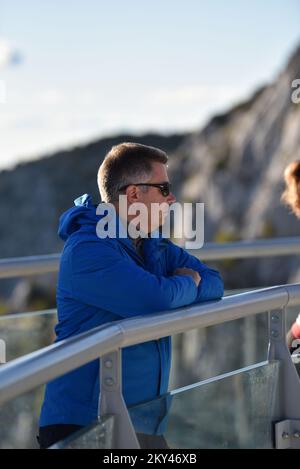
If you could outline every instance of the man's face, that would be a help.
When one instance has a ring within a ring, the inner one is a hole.
[[[147,186],[147,191],[144,192],[144,186],[134,186],[132,185],[127,188],[126,192],[128,204],[129,206],[134,203],[138,202],[143,204],[147,210],[147,217],[142,217],[142,224],[141,228],[144,232],[149,233],[155,230],[160,226],[164,224],[165,219],[168,214],[170,205],[176,201],[176,199],[172,192],[167,196],[163,195],[159,187]],[[169,182],[166,165],[156,162],[152,162],[152,173],[151,177],[147,182],[147,184],[154,183],[162,183]],[[159,211],[156,204],[157,204],[164,204]]]

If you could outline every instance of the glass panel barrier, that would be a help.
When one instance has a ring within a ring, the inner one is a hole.
[[[0,339],[5,342],[6,354],[6,362],[27,354],[49,345],[55,340],[54,327],[57,321],[56,310],[45,311],[32,313],[25,313],[13,315],[0,316]]]
[[[171,393],[164,400],[163,407],[155,401],[151,404],[159,415],[165,412],[170,407],[169,400],[176,403],[178,398],[172,390],[208,379],[213,376],[222,374],[266,360],[268,343],[268,321],[267,312],[258,315],[202,329],[197,329],[177,335],[172,338],[173,345],[172,350],[173,355],[170,382]],[[55,309],[43,312],[27,313],[0,317],[0,339],[5,340],[7,361],[11,360],[51,344],[55,340],[54,327],[57,321]],[[36,442],[37,425],[39,410],[43,395],[42,387],[8,403],[0,411],[0,448],[7,447],[37,447]],[[300,311],[300,305],[288,309],[288,315],[287,324],[290,325]],[[214,409],[211,405],[208,414],[214,415],[210,409]],[[192,386],[190,391],[192,397],[194,391]],[[239,291],[229,291],[230,295]],[[190,418],[194,418],[192,409]],[[173,414],[173,403],[170,418]],[[146,408],[150,410],[150,402]],[[135,415],[135,419],[139,419],[139,415]],[[180,399],[184,400],[184,394]]]
[[[163,434],[171,448],[273,448],[272,422],[276,420],[275,409],[279,368],[279,362],[260,364],[210,379],[170,392],[159,399],[129,408],[129,412],[136,431],[140,433]],[[37,448],[38,417],[43,394],[43,386],[17,398],[8,403],[0,409],[0,448]],[[81,430],[58,444],[59,448],[112,448],[113,418],[109,416],[101,422]]]
[[[0,449],[39,449],[37,438],[39,427],[39,416],[44,394],[44,385],[39,387],[8,402],[0,408]],[[98,448],[103,449],[112,447],[113,423],[114,420],[112,416],[107,416],[106,418],[87,427],[72,435],[63,441],[58,443],[58,447],[67,449],[78,448]]]
[[[273,448],[273,433],[272,424],[276,419],[275,411],[278,379],[279,375],[279,362],[265,362],[253,366],[204,381],[169,393],[159,399],[132,407],[129,411],[136,431],[159,434],[163,433],[171,449],[172,448]]]
[[[249,317],[236,320],[205,328],[194,329],[172,337],[172,364],[169,385],[170,390],[185,386],[208,378],[252,365],[267,360],[268,344],[268,313],[263,313]]]
[[[172,363],[170,379],[170,390],[209,378],[219,374],[225,373],[267,360],[268,348],[268,312],[263,313],[205,328],[200,328],[185,332],[172,337]],[[300,311],[300,305],[288,307],[286,313],[286,325],[288,330]],[[225,292],[231,294],[243,293],[241,290]]]
[[[44,394],[44,386],[39,386],[39,387],[12,400],[0,407],[0,449],[37,449],[39,446],[36,438],[38,434],[38,426],[39,414]]]
[[[107,416],[100,421],[93,424],[78,431],[67,438],[50,447],[50,449],[109,449],[113,447],[113,436],[114,422],[115,420],[113,416]]]

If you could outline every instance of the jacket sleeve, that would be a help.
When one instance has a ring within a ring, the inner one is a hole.
[[[184,306],[190,304],[196,299],[198,290],[192,278],[178,275],[171,277],[155,275],[138,266],[133,260],[125,258],[118,250],[107,243],[90,241],[76,245],[71,251],[69,261],[70,261],[72,296],[81,302],[110,311],[123,317],[127,317],[154,313]]]
[[[168,241],[167,262],[169,275],[172,275],[176,268],[186,267],[197,271],[201,277],[201,281],[198,287],[198,291],[197,296],[193,303],[221,298],[224,293],[224,286],[223,281],[218,271],[208,267],[197,258],[191,255],[185,250],[174,244],[170,241]]]

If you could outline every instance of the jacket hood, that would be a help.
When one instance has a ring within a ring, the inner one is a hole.
[[[96,226],[99,221],[104,215],[97,214],[97,207],[99,206],[92,203],[92,198],[89,194],[85,194],[75,199],[74,204],[75,206],[69,209],[60,216],[59,223],[58,236],[65,242],[72,234],[80,229],[84,229],[85,232],[92,232],[96,233]],[[157,232],[157,236],[145,240],[146,242],[144,245],[147,250],[151,250],[153,258],[159,256],[159,253],[155,251],[159,245],[164,248],[166,240],[162,237],[161,233]],[[133,249],[133,244],[127,233],[127,227],[125,228],[118,215],[116,221],[116,236],[120,241]]]
[[[96,214],[96,210],[97,206],[92,203],[92,199],[90,195],[84,194],[76,199],[74,202],[75,206],[69,209],[61,215],[59,221],[59,225],[58,234],[61,239],[65,241],[68,239],[71,234],[80,229],[83,225],[86,227],[94,227],[101,217]]]

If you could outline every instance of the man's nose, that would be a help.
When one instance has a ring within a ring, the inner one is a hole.
[[[172,192],[171,191],[167,198],[167,202],[170,204],[174,203],[175,201],[176,203],[176,198]]]

